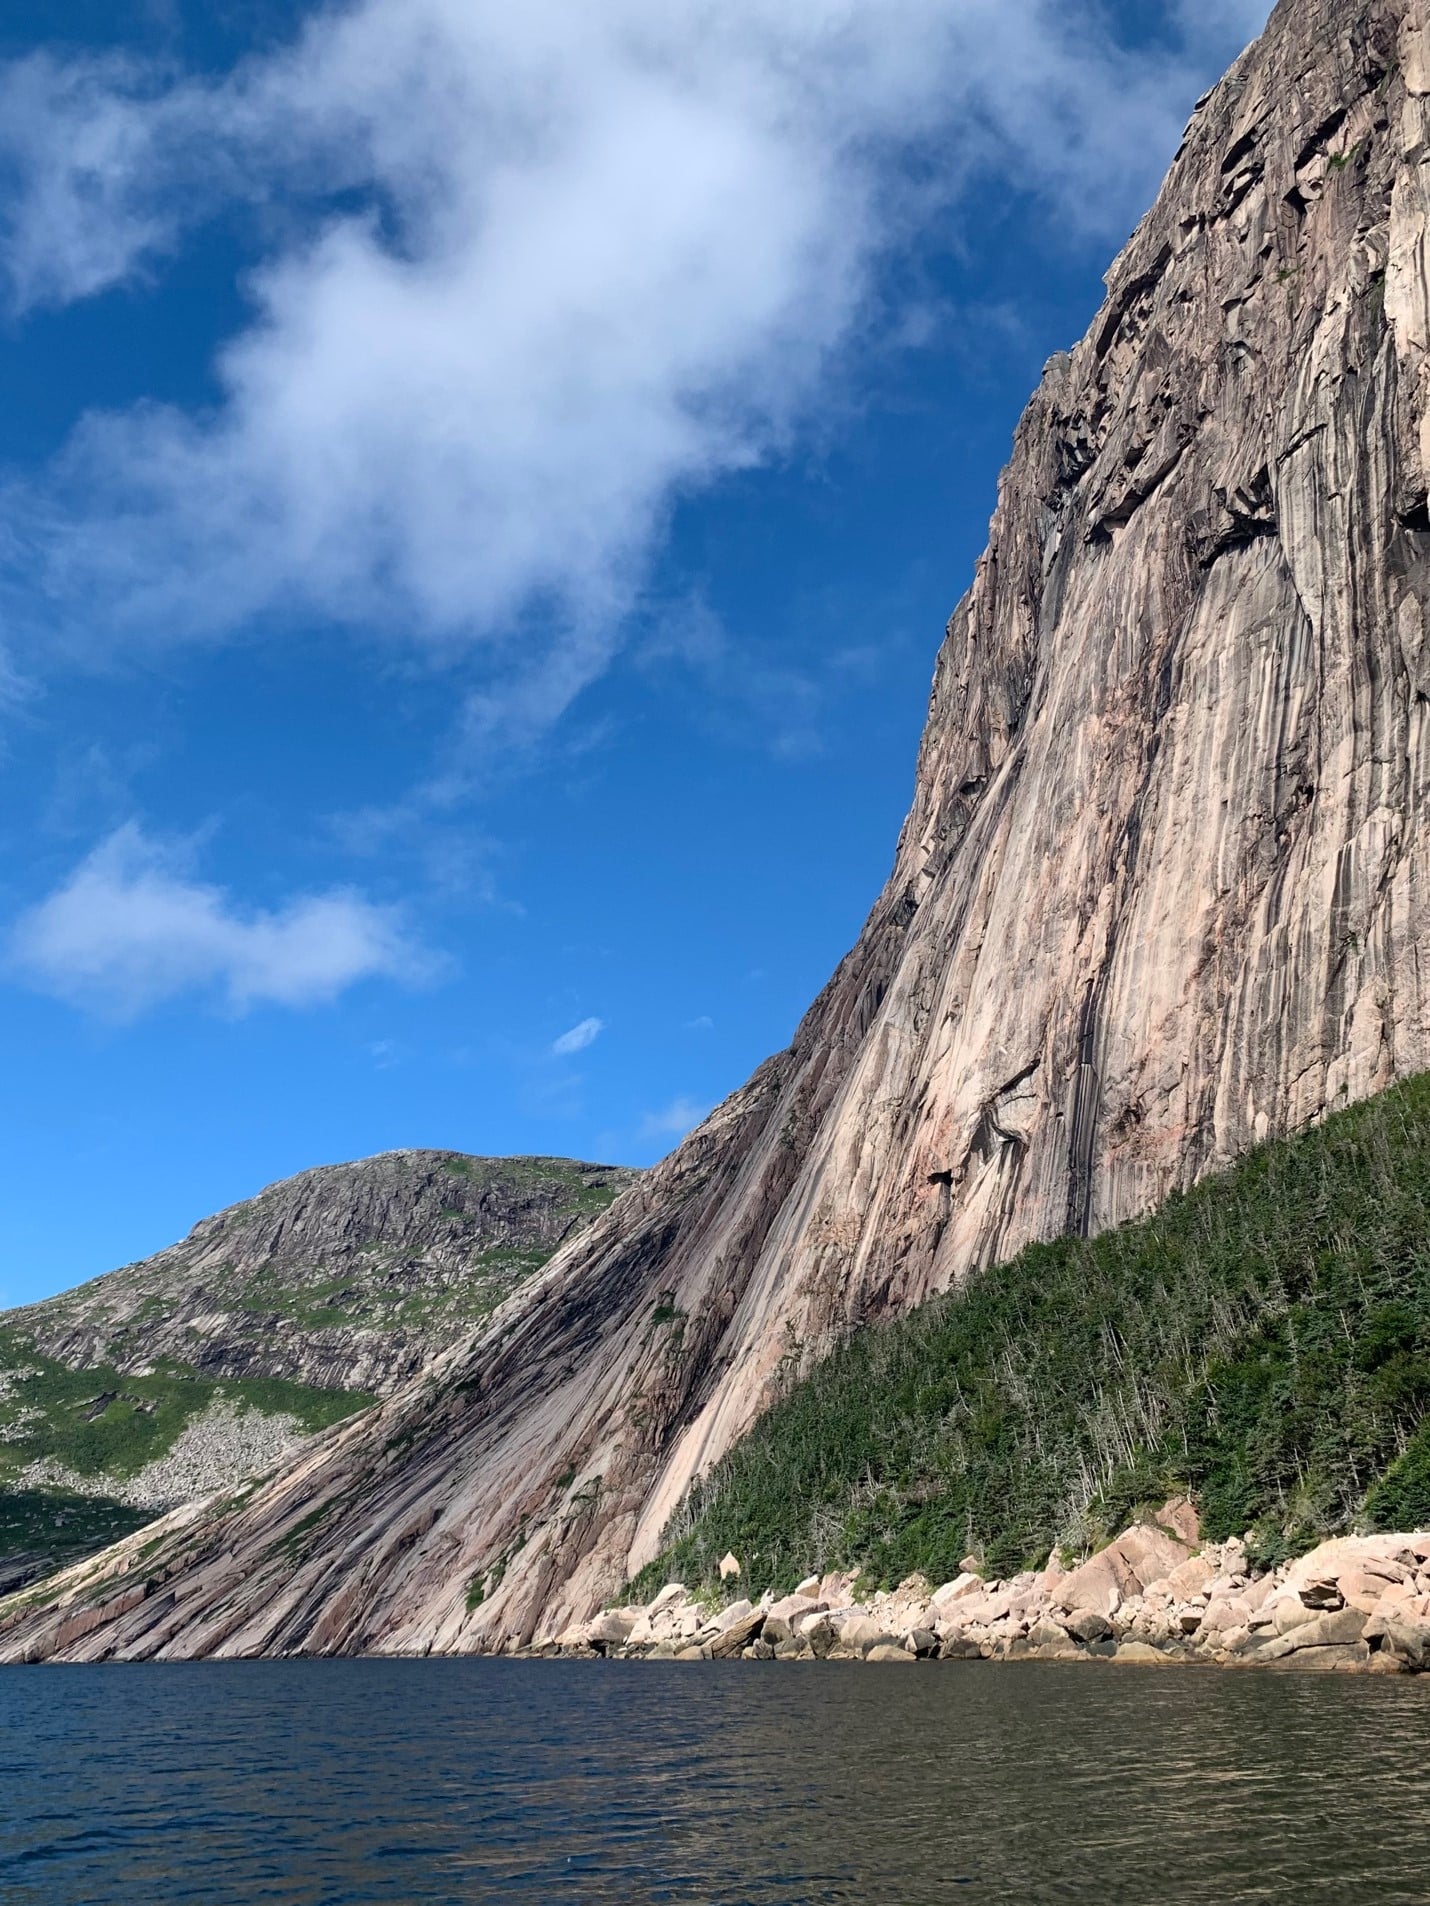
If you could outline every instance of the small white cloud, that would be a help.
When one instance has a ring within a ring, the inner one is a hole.
[[[551,1048],[552,1053],[557,1056],[568,1056],[579,1052],[590,1046],[605,1029],[605,1022],[596,1017],[588,1017],[555,1040]]]
[[[662,1110],[647,1114],[641,1123],[640,1136],[644,1139],[682,1138],[708,1115],[712,1107],[682,1095]]]
[[[714,1029],[714,1021],[709,1015],[701,1015],[685,1023],[685,1030],[692,1031],[709,1031]]]
[[[261,1002],[300,1007],[330,1002],[355,982],[372,976],[414,981],[430,976],[436,963],[406,936],[398,914],[346,889],[297,897],[276,911],[244,910],[223,889],[184,877],[170,851],[147,838],[139,827],[127,823],[101,843],[60,888],[21,916],[10,936],[8,965],[14,974],[35,989],[119,1019],[129,1019],[148,1008],[186,992],[218,990],[229,1009],[240,1013]]]

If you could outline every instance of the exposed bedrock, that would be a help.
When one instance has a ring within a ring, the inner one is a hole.
[[[1198,110],[1160,198],[1109,274],[1107,304],[1074,352],[1052,360],[1020,426],[983,561],[940,652],[911,811],[888,887],[793,1042],[433,1373],[323,1441],[243,1504],[168,1528],[158,1549],[99,1565],[144,1572],[146,1592],[80,1574],[8,1617],[9,1656],[469,1650],[532,1642],[587,1616],[648,1558],[690,1480],[748,1426],[782,1378],[851,1325],[911,1305],[1035,1239],[1130,1218],[1250,1145],[1430,1065],[1430,976],[1422,946],[1430,856],[1430,528],[1426,476],[1430,447],[1430,43],[1425,0],[1281,0],[1267,33]]]

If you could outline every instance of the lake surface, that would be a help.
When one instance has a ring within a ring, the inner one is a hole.
[[[796,1906],[1069,1901],[1179,1903],[1430,1901],[1430,1683],[1027,1664],[892,1666],[460,1661],[44,1667],[0,1670],[0,1896],[8,1906],[367,1906],[367,1902],[570,1902],[572,1906]]]

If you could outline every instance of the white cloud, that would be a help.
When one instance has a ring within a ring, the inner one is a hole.
[[[295,898],[276,911],[241,910],[222,889],[186,878],[166,851],[129,823],[102,842],[55,892],[21,916],[11,933],[8,964],[15,975],[36,989],[121,1020],[168,999],[190,991],[217,992],[236,1013],[265,1002],[300,1008],[330,1001],[358,981],[375,976],[417,982],[434,971],[434,962],[407,937],[396,914],[346,890]]]
[[[685,1030],[692,1031],[709,1031],[714,1029],[714,1020],[708,1015],[700,1015],[685,1023]]]
[[[471,709],[472,737],[539,728],[602,669],[675,501],[784,444],[839,348],[868,320],[874,265],[982,167],[1042,194],[1064,223],[1117,237],[1144,203],[1196,89],[1266,8],[1236,0],[1165,0],[1184,50],[1135,56],[1108,40],[1093,0],[456,0],[354,0],[315,12],[294,44],[205,82],[116,62],[38,56],[0,71],[0,165],[10,171],[0,255],[17,309],[61,303],[161,269],[191,223],[243,200],[259,208],[263,260],[248,282],[253,319],[219,356],[220,402],[201,414],[156,404],[84,419],[44,480],[10,487],[14,573],[47,629],[59,614],[77,643],[98,623],[111,641],[221,633],[292,610],[443,642],[496,641],[526,628]]]
[[[642,1139],[680,1139],[704,1120],[712,1108],[709,1104],[698,1102],[682,1095],[662,1110],[647,1114],[642,1121],[640,1135]]]
[[[598,1038],[605,1028],[605,1022],[596,1017],[588,1017],[559,1037],[552,1043],[551,1052],[557,1056],[568,1056],[586,1049]]]

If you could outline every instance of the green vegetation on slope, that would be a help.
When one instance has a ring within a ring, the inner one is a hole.
[[[1043,1562],[1054,1545],[1081,1553],[1117,1530],[1140,1504],[1184,1488],[1196,1495],[1210,1539],[1254,1529],[1266,1558],[1362,1522],[1385,1528],[1430,1523],[1430,1076],[1421,1076],[1290,1140],[1264,1148],[1143,1220],[1097,1237],[1036,1246],[896,1323],[859,1332],[778,1403],[695,1491],[669,1528],[669,1550],[639,1577],[636,1593],[652,1594],[665,1579],[710,1580],[727,1548],[746,1563],[741,1592],[789,1588],[810,1568],[860,1564],[886,1583],[916,1570],[946,1580],[971,1549],[1000,1574]]]
[[[280,1379],[210,1379],[178,1366],[143,1376],[125,1375],[103,1365],[75,1371],[47,1357],[10,1331],[0,1331],[0,1488],[35,1460],[48,1457],[86,1477],[129,1477],[170,1450],[184,1428],[218,1398],[271,1415],[290,1414],[307,1430],[318,1431],[368,1405],[374,1399],[356,1392],[326,1391]]]
[[[0,1492],[0,1585],[17,1586],[36,1576],[54,1572],[120,1540],[153,1519],[152,1514],[107,1497],[84,1497],[56,1491],[18,1490]],[[23,1566],[32,1559],[38,1566]]]

